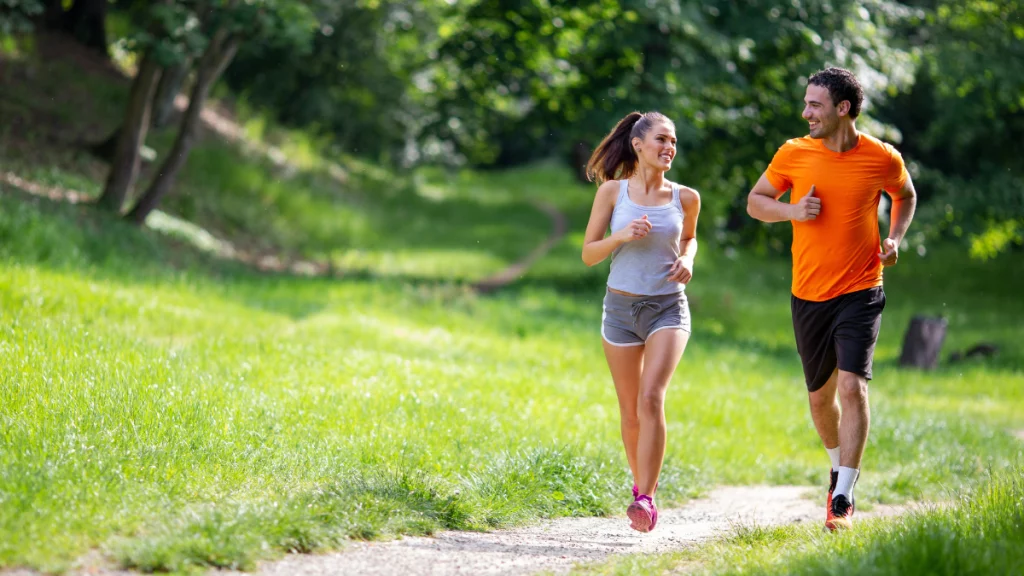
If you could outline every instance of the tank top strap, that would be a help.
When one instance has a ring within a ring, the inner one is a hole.
[[[628,199],[628,179],[620,180],[620,188],[616,203],[616,205],[620,205],[623,203],[624,199]]]
[[[680,196],[681,186],[677,184],[673,184],[672,190],[673,192],[673,201],[680,211],[680,213],[685,214],[685,210],[682,204]]]

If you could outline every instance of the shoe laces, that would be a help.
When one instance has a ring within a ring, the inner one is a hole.
[[[846,495],[839,495],[833,497],[832,504],[832,515],[843,517],[847,516],[853,507],[852,502],[848,499]]]

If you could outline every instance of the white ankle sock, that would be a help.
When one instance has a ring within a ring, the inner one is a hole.
[[[852,468],[840,466],[838,469],[838,481],[833,495],[833,499],[840,495],[846,495],[848,499],[852,501],[853,497],[853,491],[854,485],[859,475],[859,470]]]
[[[831,462],[832,471],[838,471],[840,464],[840,447],[836,446],[835,448],[825,448],[830,458]]]

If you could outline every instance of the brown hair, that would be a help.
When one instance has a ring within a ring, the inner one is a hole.
[[[636,170],[638,159],[631,140],[636,137],[643,139],[651,127],[658,121],[662,120],[672,123],[665,115],[655,111],[643,113],[634,111],[626,115],[599,144],[587,163],[586,172],[588,179],[600,183],[618,178],[629,178]]]
[[[808,84],[827,88],[834,106],[836,106],[844,100],[850,101],[849,117],[853,119],[857,118],[860,112],[864,98],[864,92],[858,80],[853,73],[845,69],[834,67],[830,67],[815,73],[808,80]]]

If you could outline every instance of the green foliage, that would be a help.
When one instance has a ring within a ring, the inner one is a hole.
[[[1020,0],[858,0],[851,2],[828,0],[746,2],[689,0],[557,2],[502,0],[451,3],[416,0],[174,0],[156,3],[122,0],[116,6],[133,14],[136,26],[126,45],[141,50],[149,47],[164,65],[200,54],[216,29],[238,32],[248,39],[226,77],[231,88],[257,106],[273,110],[276,119],[330,138],[337,152],[359,155],[392,165],[436,164],[510,166],[545,158],[571,158],[579,145],[593,146],[622,115],[631,110],[658,109],[676,121],[681,147],[672,177],[705,192],[701,234],[722,243],[752,247],[762,252],[784,252],[791,234],[787,226],[764,227],[744,213],[744,196],[781,142],[806,131],[799,117],[803,78],[828,63],[853,68],[864,81],[869,100],[859,127],[896,143],[917,177],[921,205],[911,240],[912,248],[925,249],[939,238],[954,238],[993,250],[1017,250],[1016,235],[1003,233],[1023,218],[1019,200],[1024,181],[1017,159],[1024,156],[1024,67]],[[42,10],[38,0],[2,0],[7,29]]]
[[[734,3],[687,0],[567,3],[514,0],[428,4],[411,0],[349,1],[322,22],[308,55],[250,44],[228,75],[230,84],[253,102],[276,109],[280,120],[331,135],[342,150],[402,165],[431,162],[503,167],[549,157],[567,158],[578,142],[592,147],[622,115],[631,110],[658,109],[676,121],[681,143],[673,177],[706,192],[702,232],[718,241],[783,253],[790,237],[787,226],[760,227],[744,215],[744,196],[780,144],[806,131],[800,117],[803,78],[831,63],[852,68],[862,77],[869,97],[860,128],[896,143],[921,178],[922,218],[914,230],[925,233],[914,244],[931,243],[942,234],[948,182],[962,182],[1002,214],[995,223],[1019,217],[1014,208],[1020,177],[1012,159],[1022,157],[1021,36],[1019,2],[894,1],[885,0]],[[986,231],[991,215],[960,207],[960,201],[951,203],[963,238]]]
[[[751,227],[737,217],[741,199],[781,142],[805,130],[799,118],[800,78],[827,63],[854,65],[878,79],[868,87],[874,94],[906,82],[911,75],[909,54],[890,47],[889,20],[903,18],[909,13],[894,2],[768,2],[740,6],[730,2],[611,2],[561,3],[508,0],[446,4],[401,0],[370,2],[342,2],[333,19],[324,19],[309,56],[253,44],[244,48],[227,76],[231,85],[251,101],[275,109],[282,121],[330,133],[343,150],[405,165],[426,162],[507,166],[548,157],[566,157],[578,141],[593,146],[623,114],[634,109],[660,109],[676,121],[682,142],[675,177],[707,192],[705,229],[714,228],[726,240],[766,243],[770,233],[785,238],[785,228]]]
[[[1017,251],[1021,248],[1020,227],[1024,220],[1024,179],[1011,168],[990,172],[983,172],[971,177],[920,167],[915,182],[918,189],[926,191],[923,195],[925,199],[915,219],[913,235],[917,243],[924,244],[951,239],[967,243],[973,257],[986,259],[1004,251]]]
[[[28,32],[32,27],[32,19],[43,13],[43,6],[41,0],[0,0],[0,35],[5,35]]]
[[[1020,220],[1009,220],[991,223],[983,233],[971,236],[971,256],[983,260],[989,260],[1003,251],[1011,248],[1014,243],[1019,247],[1024,243],[1024,219]]]
[[[138,53],[150,51],[159,64],[166,67],[199,55],[206,49],[209,39],[192,8],[184,3],[170,2],[166,3],[147,3],[137,9],[141,26],[125,39],[125,47]]]
[[[913,139],[907,139],[907,148],[923,161],[948,173],[969,177],[992,171],[997,168],[1013,168],[1019,178],[1019,160],[1024,152],[1018,135],[1024,132],[1024,67],[1024,4],[1016,0],[995,1],[941,1],[921,19],[907,22],[918,33],[911,37],[911,43],[920,47],[922,62],[914,88],[905,97],[897,99],[889,113],[897,127],[913,132]],[[907,117],[897,118],[896,110],[906,111]]]
[[[443,15],[455,10],[442,3],[396,0],[380,1],[348,0],[334,4],[334,10],[319,13],[319,29],[313,37],[310,53],[300,52],[287,45],[249,44],[242,47],[233,66],[225,74],[227,83],[254,103],[274,110],[278,119],[291,125],[306,127],[331,136],[336,146],[345,151],[380,160],[396,162],[401,160],[410,141],[418,132],[416,127],[434,113],[429,95],[417,88],[422,70],[430,64],[432,39],[437,37]]]
[[[542,2],[483,2],[470,7],[457,31],[445,39],[439,51],[438,84],[444,89],[438,120],[427,129],[456,142],[472,163],[511,164],[549,155],[566,155],[576,141],[594,145],[621,116],[632,110],[659,109],[676,122],[681,144],[674,177],[707,192],[705,229],[723,230],[778,145],[806,130],[799,118],[802,88],[799,80],[826,64],[857,65],[865,76],[875,73],[882,83],[868,87],[877,93],[900,77],[909,56],[888,47],[886,18],[871,16],[863,3],[822,1],[798,3],[772,2],[739,5],[733,2],[592,2],[582,6]],[[896,4],[881,1],[870,5],[884,10]]]
[[[1024,220],[1024,179],[1019,158],[1024,157],[1024,48],[1024,4],[1017,0],[981,1],[938,0],[924,3],[926,10],[903,23],[902,42],[919,54],[920,62],[912,89],[893,97],[882,109],[882,117],[902,132],[904,155],[920,164],[921,179],[917,189],[925,203],[915,227],[925,233],[928,242],[940,238],[970,238],[974,253],[981,258],[1000,250],[1019,250],[1020,239],[1012,230]]]
[[[284,46],[300,55],[308,51],[313,32],[318,25],[316,9],[321,7],[324,1],[285,0],[206,0],[202,1],[171,0],[162,2],[134,2],[127,8],[134,16],[137,26],[125,40],[128,48],[138,52],[150,50],[164,67],[201,55],[215,32],[219,30],[241,35],[250,40],[277,46]]]

